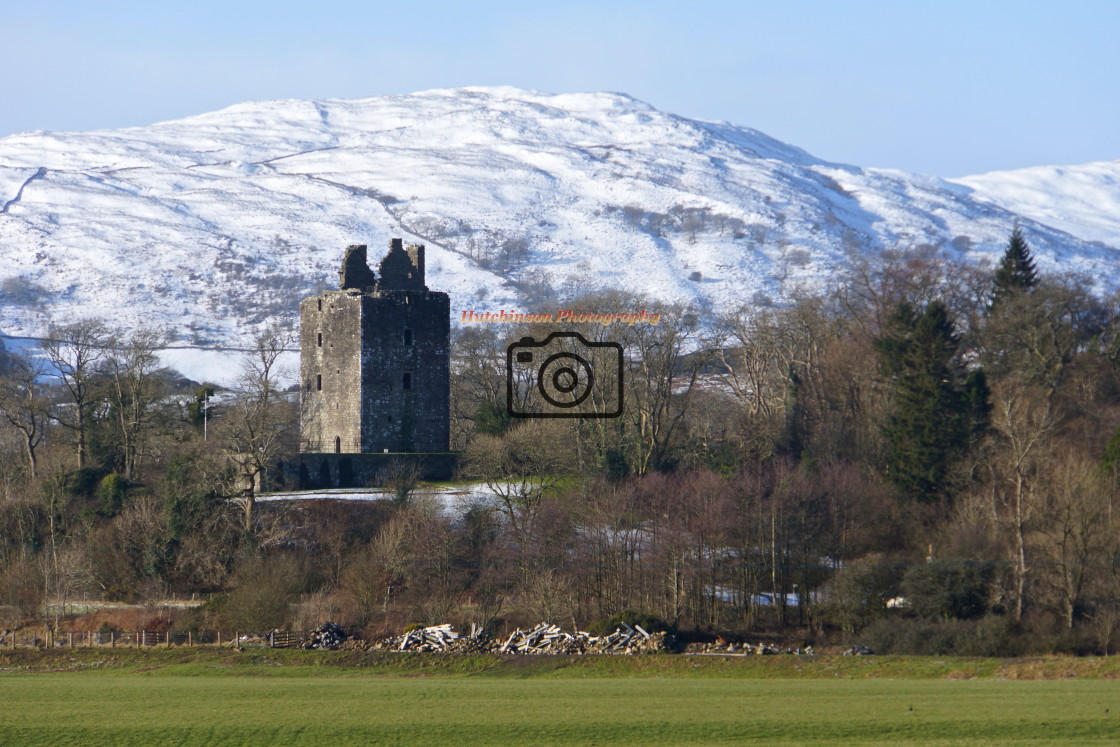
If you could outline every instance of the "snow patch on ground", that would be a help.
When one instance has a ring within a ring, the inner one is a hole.
[[[495,493],[484,483],[455,486],[424,486],[417,489],[410,495],[410,500],[416,501],[430,500],[436,502],[447,515],[459,515],[475,504],[492,505],[496,499]],[[326,500],[345,501],[393,501],[393,492],[384,489],[376,488],[354,488],[352,489],[339,489],[292,491],[259,494],[255,500],[259,502],[318,501]]]

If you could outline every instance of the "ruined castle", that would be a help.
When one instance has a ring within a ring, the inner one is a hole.
[[[449,295],[429,290],[425,284],[424,246],[404,245],[394,238],[375,275],[367,264],[366,245],[350,246],[346,251],[340,271],[339,288],[305,299],[301,304],[301,451],[308,453],[447,452],[449,441]]]
[[[368,266],[366,245],[348,247],[339,272],[339,288],[303,300],[300,307],[301,387],[300,453],[281,465],[284,483],[292,487],[360,487],[370,485],[390,460],[412,459],[431,477],[448,476],[455,460],[448,453],[450,412],[450,300],[448,294],[429,290],[425,284],[424,246],[406,245],[394,238],[376,273]]]

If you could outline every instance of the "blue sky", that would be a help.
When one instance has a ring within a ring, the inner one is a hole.
[[[351,98],[465,85],[510,85],[552,92],[619,90],[685,117],[726,120],[758,129],[826,159],[866,166],[898,168],[949,177],[1028,166],[1120,159],[1120,0],[876,2],[867,1],[611,2],[393,2],[213,2],[0,0],[0,135],[21,131],[113,128],[187,116],[250,100],[281,98]]]

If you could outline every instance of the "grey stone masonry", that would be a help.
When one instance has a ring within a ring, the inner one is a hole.
[[[367,264],[367,245],[352,245],[346,249],[339,274],[339,287],[343,290],[355,289],[362,291],[372,291],[376,284],[376,279],[374,274]]]
[[[429,291],[424,282],[424,246],[404,245],[395,238],[379,266],[380,278],[367,266],[365,245],[347,248],[340,272],[340,287],[301,302],[301,452],[308,453],[447,452],[449,444],[450,346],[450,302],[447,293]]]

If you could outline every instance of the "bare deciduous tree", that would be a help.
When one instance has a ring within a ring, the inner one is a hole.
[[[167,370],[160,367],[157,353],[167,342],[166,335],[156,330],[143,328],[134,331],[128,339],[115,346],[105,360],[105,367],[110,379],[110,400],[112,404],[113,418],[120,444],[121,472],[126,479],[132,480],[143,456],[146,438],[153,425],[155,410],[164,392],[163,382]]]
[[[95,399],[94,390],[97,363],[104,357],[111,342],[111,332],[103,320],[90,318],[69,324],[50,326],[47,339],[43,344],[43,349],[51,365],[51,374],[57,377],[68,394],[72,408],[59,408],[54,415],[60,424],[74,431],[77,439],[78,469],[86,468],[88,461],[87,435]]]
[[[506,346],[492,329],[484,327],[465,327],[453,333],[451,369],[452,444],[459,448],[464,447],[473,431],[495,435],[509,423],[506,414]]]
[[[1012,610],[1016,621],[1022,617],[1026,596],[1028,566],[1026,537],[1034,514],[1036,489],[1040,468],[1040,454],[1045,448],[1056,427],[1059,417],[1049,397],[1036,390],[1010,384],[997,388],[991,423],[1000,443],[993,467],[999,471],[992,484],[998,514],[1002,515],[1011,533],[1015,574]]]
[[[283,397],[280,381],[286,376],[280,369],[279,359],[292,339],[290,334],[278,328],[272,328],[257,336],[253,349],[246,354],[237,384],[238,393],[215,424],[216,435],[228,456],[236,465],[240,479],[239,499],[244,508],[244,525],[247,532],[252,530],[255,499],[265,473],[281,454],[293,450],[295,438],[296,407]]]
[[[658,325],[636,324],[626,327],[618,336],[628,361],[624,378],[625,392],[625,417],[634,436],[630,444],[633,452],[632,467],[637,474],[644,474],[650,470],[667,466],[674,441],[680,434],[694,393],[697,389],[706,365],[712,357],[711,347],[704,345],[702,324],[697,310],[688,307],[647,304],[642,307],[661,315]]]
[[[422,471],[418,463],[412,460],[394,459],[383,469],[378,472],[376,480],[378,486],[387,489],[392,496],[394,504],[400,507],[407,507],[411,500],[413,492],[421,482]]]
[[[518,533],[523,533],[546,492],[557,485],[564,476],[572,472],[576,465],[573,428],[569,424],[556,420],[530,419],[515,426],[501,436],[477,436],[464,454],[463,473],[470,477],[483,480],[498,502],[498,508]]]
[[[0,375],[0,413],[21,435],[22,445],[28,461],[28,469],[32,479],[36,478],[38,462],[36,451],[43,439],[48,421],[48,407],[40,388],[39,380],[45,373],[46,369],[42,362],[25,355],[9,354],[7,367]]]
[[[1043,473],[1042,499],[1038,511],[1040,515],[1031,539],[1038,568],[1036,574],[1043,598],[1059,615],[1067,629],[1073,629],[1077,610],[1087,606],[1090,585],[1096,576],[1104,577],[1109,574],[1109,561],[1116,548],[1115,531],[1110,515],[1111,487],[1097,465],[1076,452],[1058,454]]]

